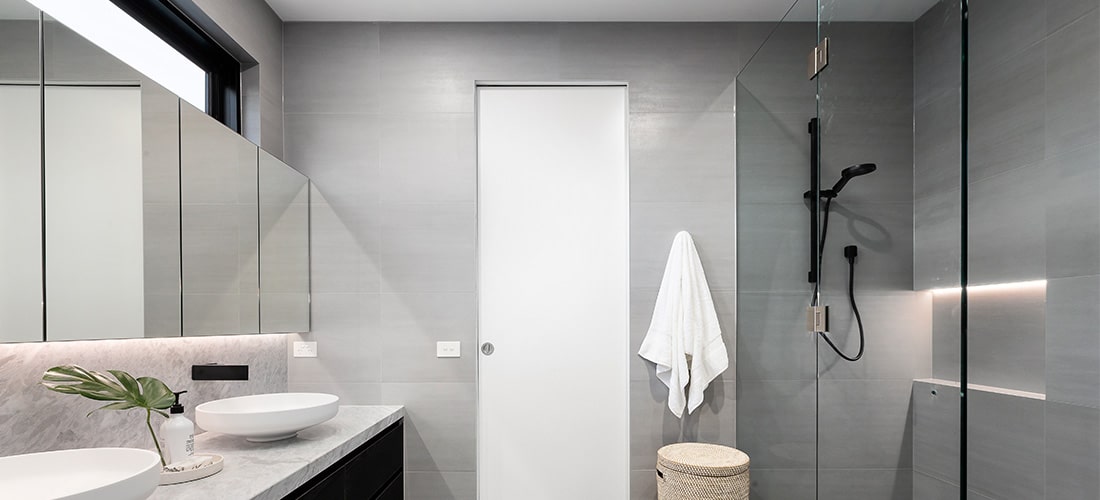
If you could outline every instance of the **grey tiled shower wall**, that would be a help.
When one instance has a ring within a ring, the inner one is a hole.
[[[475,339],[476,150],[474,80],[547,81],[622,81],[630,84],[631,232],[631,350],[636,351],[647,328],[668,251],[675,232],[686,229],[694,235],[718,309],[731,360],[734,354],[734,82],[744,51],[757,47],[770,26],[735,24],[465,23],[455,24],[286,23],[284,35],[287,161],[309,175],[315,184],[313,218],[313,340],[319,341],[320,359],[290,359],[290,388],[336,392],[347,402],[407,404],[408,498],[475,498]],[[633,498],[654,498],[655,449],[680,439],[681,424],[665,407],[666,392],[647,363],[635,358],[631,363],[631,457]],[[733,444],[736,385],[732,369],[711,384],[705,405],[684,421],[684,438]],[[435,359],[435,341],[458,340],[464,343],[462,359]]]
[[[968,372],[971,383],[1036,393],[1040,399],[972,391],[969,406],[968,471],[970,495],[976,498],[1100,498],[1100,320],[1100,68],[1100,14],[1097,0],[970,0],[968,170],[969,284],[983,284],[1046,280],[1046,284],[1006,290],[975,290],[969,294]],[[943,1],[916,22],[915,153],[915,288],[957,287],[959,254],[960,79],[958,3]],[[916,489],[932,498],[958,497],[958,401],[931,394],[928,384],[914,386],[914,462]],[[959,294],[934,294],[933,376],[945,380],[959,379]]]
[[[806,54],[818,41],[816,24],[794,22],[781,24],[738,77],[738,317],[737,410],[738,446],[752,456],[753,498],[793,500],[855,498],[859,499],[912,499],[912,433],[910,405],[912,380],[930,375],[930,296],[912,291],[913,225],[913,25],[909,23],[829,23],[821,29],[832,47],[829,65],[815,82],[806,79]],[[861,163],[877,163],[875,173],[852,180],[832,205],[822,271],[822,300],[832,307],[830,335],[850,356],[858,350],[858,331],[846,296],[848,273],[843,247],[858,246],[855,289],[867,335],[866,356],[858,363],[847,363],[805,330],[805,311],[813,288],[807,283],[809,212],[802,196],[809,183],[810,145],[807,123],[815,115],[820,117],[822,186],[831,187],[845,167]]]

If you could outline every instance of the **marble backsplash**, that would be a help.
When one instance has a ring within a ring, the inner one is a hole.
[[[288,390],[286,335],[249,335],[245,336],[87,341],[20,344],[0,344],[0,456],[81,447],[120,446],[153,449],[152,441],[144,425],[144,412],[139,409],[124,411],[101,411],[85,417],[88,412],[104,403],[49,391],[39,384],[43,372],[50,367],[63,364],[77,364],[92,370],[122,369],[137,377],[152,376],[160,379],[175,391],[188,390],[182,400],[186,407],[186,415],[194,421],[194,407],[203,402],[228,397]],[[192,381],[189,376],[192,364],[212,363],[249,365],[249,381]],[[154,415],[154,426],[158,428],[164,418]]]

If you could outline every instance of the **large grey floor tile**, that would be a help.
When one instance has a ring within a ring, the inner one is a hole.
[[[1046,278],[1052,278],[1100,274],[1100,144],[1094,143],[1069,152],[1047,158],[1045,168],[1045,234]]]
[[[812,469],[771,469],[753,468],[750,472],[751,485],[750,498],[757,500],[816,500],[816,471]]]
[[[738,323],[736,372],[739,380],[815,380],[815,364],[816,340],[805,328],[805,310],[808,304],[808,293],[757,293],[743,292],[738,294]]]
[[[389,113],[382,116],[381,171],[380,177],[381,197],[384,202],[476,202],[477,148],[476,116],[472,113]]]
[[[734,111],[734,83],[740,55],[735,44],[736,34],[733,25],[724,23],[568,23],[560,27],[560,55],[561,79],[626,81],[630,84],[631,112]],[[684,74],[691,74],[692,78],[683,78]]]
[[[702,262],[708,283],[712,290],[733,290],[735,286],[734,268],[735,234],[733,220],[735,207],[732,201],[709,203],[632,203],[630,209],[631,287],[659,287],[673,239],[680,230],[691,233]]]
[[[1046,499],[1051,500],[1063,500],[1091,498],[1100,498],[1100,409],[1068,405],[1048,401],[1045,406],[1045,437]]]
[[[377,112],[380,106],[379,89],[379,25],[369,23],[327,23],[286,23],[284,29],[283,57],[284,61],[284,108],[286,113],[311,112],[343,113],[352,112],[364,113]]]
[[[1042,498],[1045,480],[1045,469],[1036,459],[1036,451],[1044,448],[1044,402],[1040,400],[976,391],[968,391],[968,427],[967,486],[981,494],[994,498]]]
[[[932,338],[931,333],[932,295],[920,292],[871,292],[860,294],[857,290],[856,301],[860,311],[865,333],[865,356],[856,362],[843,361],[825,342],[816,342],[819,361],[818,368],[821,378],[830,380],[845,379],[882,379],[909,380],[928,377],[931,373]],[[859,351],[858,325],[847,298],[833,293],[824,300],[831,305],[829,338],[850,357]]]
[[[476,206],[472,203],[388,203],[383,205],[383,216],[380,272],[382,292],[473,292],[475,285]]]
[[[1045,393],[1045,312],[1046,290],[1043,285],[1014,289],[979,289],[968,292],[968,354],[967,365],[970,383],[1041,393]]]
[[[727,202],[734,199],[735,160],[734,135],[735,117],[733,113],[631,113],[630,119],[630,199],[635,202]]]
[[[739,449],[747,453],[755,467],[770,468],[795,467],[813,467],[815,462],[816,435],[815,383],[811,381],[737,380],[738,403],[736,423]]]
[[[475,500],[477,497],[476,472],[407,472],[405,476],[406,498],[412,500]]]
[[[383,112],[452,112],[471,113],[475,111],[475,81],[558,81],[558,27],[552,24],[532,23],[391,23],[381,25],[381,66],[379,70]]]
[[[476,470],[476,383],[383,383],[381,387],[381,403],[405,405],[407,410],[406,425],[406,472],[472,472]]]
[[[912,382],[907,380],[890,381],[862,380],[819,381],[818,456],[823,466],[838,468],[910,468],[912,461],[912,445],[910,399]]]
[[[452,293],[385,293],[381,295],[381,337],[378,343],[386,355],[383,360],[382,381],[403,382],[474,382],[476,377],[477,345],[475,320],[477,312],[474,294],[469,292]],[[437,341],[461,341],[461,358],[436,358],[436,345]]]
[[[1096,407],[1100,406],[1100,312],[1096,309],[1100,300],[1100,276],[1086,276],[1082,277],[1054,279],[1047,282],[1045,325],[1046,332],[1045,367],[1047,400]]]
[[[1048,156],[1068,151],[1095,142],[1100,134],[1100,31],[1097,27],[1100,22],[1100,14],[1094,11],[1049,37],[1046,42],[1046,56],[1045,151]]]
[[[913,500],[913,471],[909,469],[822,469],[819,473],[819,500],[875,499],[880,500]],[[923,497],[919,500],[928,500]]]
[[[921,382],[913,382],[913,466],[914,470],[948,482],[957,483],[960,469],[959,455],[960,443],[960,399],[957,387],[935,385]]]

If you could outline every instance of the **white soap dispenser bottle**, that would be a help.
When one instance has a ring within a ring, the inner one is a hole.
[[[166,461],[170,464],[186,459],[194,454],[194,424],[183,415],[184,408],[179,401],[180,395],[188,391],[174,392],[175,402],[170,408],[170,418],[160,426],[161,437],[167,449]]]

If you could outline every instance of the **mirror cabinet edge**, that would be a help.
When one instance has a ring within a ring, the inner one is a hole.
[[[37,21],[37,88],[39,96],[38,107],[39,148],[38,167],[40,193],[38,212],[40,219],[39,238],[42,243],[38,278],[41,282],[36,295],[40,305],[41,322],[29,331],[25,338],[10,339],[0,336],[0,343],[28,343],[89,340],[107,340],[123,338],[163,338],[188,337],[184,322],[184,269],[187,265],[183,257],[184,238],[182,186],[177,186],[181,196],[177,199],[177,213],[181,225],[177,227],[176,251],[177,255],[176,277],[178,320],[178,334],[167,336],[151,335],[148,325],[141,328],[138,336],[99,336],[83,338],[66,335],[51,335],[47,312],[50,306],[47,283],[49,264],[46,251],[46,242],[48,234],[46,176],[48,172],[46,143],[47,65],[47,23],[52,22],[64,25],[39,11]],[[264,291],[259,277],[264,269],[259,228],[257,232],[256,250],[257,282],[256,292],[257,308],[254,331],[228,332],[223,334],[307,333],[312,327],[312,208],[314,183],[309,177],[259,146],[252,144],[255,148],[256,168],[256,219],[259,224],[262,192],[260,182],[260,157],[268,155],[304,179],[304,201],[305,221],[304,225],[305,263],[304,315],[300,328],[264,331],[261,304]],[[183,152],[182,110],[185,101],[173,94],[178,121],[175,139],[178,155],[174,166],[181,183],[184,175],[182,162]],[[223,125],[224,130],[251,143],[241,135]],[[142,232],[143,242],[146,235]]]

